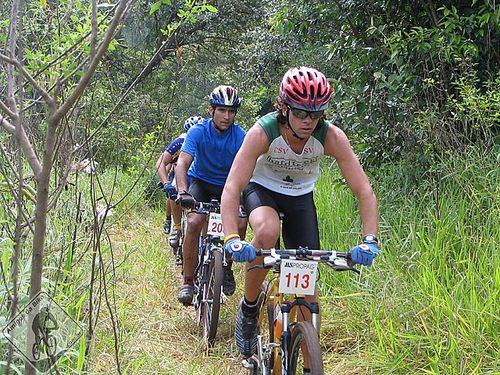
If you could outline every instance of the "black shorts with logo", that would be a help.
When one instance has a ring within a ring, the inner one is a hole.
[[[282,226],[282,236],[285,248],[296,248],[299,246],[307,247],[311,249],[320,249],[318,223],[315,205],[312,192],[301,196],[290,196],[272,191],[254,182],[250,182],[243,193],[243,203],[245,211],[249,215],[256,207],[267,206],[274,208],[279,213],[283,213]]]

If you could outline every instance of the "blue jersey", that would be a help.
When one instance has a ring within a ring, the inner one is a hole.
[[[181,135],[172,141],[165,151],[171,155],[172,157],[172,162],[176,162],[180,153],[180,151],[186,135],[186,133],[182,133]]]
[[[212,119],[208,118],[194,126],[190,128],[184,141],[181,151],[187,153],[193,157],[193,161],[188,171],[188,176],[218,186],[223,186],[225,182],[234,159],[243,141],[246,132],[238,125],[234,124],[225,131],[221,133],[215,129]]]

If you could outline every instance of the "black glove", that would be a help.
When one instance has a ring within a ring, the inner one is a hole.
[[[183,192],[179,192],[177,196],[176,203],[180,205],[185,208],[194,208],[196,203],[196,201],[193,196],[189,193],[185,191],[181,191]]]

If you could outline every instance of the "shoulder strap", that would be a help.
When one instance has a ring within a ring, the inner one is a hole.
[[[317,139],[323,146],[329,126],[329,122],[322,118],[318,124],[316,128],[313,133],[313,137]]]
[[[272,141],[280,136],[277,120],[277,114],[276,112],[272,112],[260,118],[257,122],[263,129],[268,137],[269,143],[273,142]]]

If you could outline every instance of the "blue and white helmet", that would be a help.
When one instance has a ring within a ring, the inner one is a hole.
[[[199,116],[192,116],[186,119],[186,120],[183,125],[183,128],[186,133],[191,127],[192,126],[204,120],[204,118],[203,117],[198,115]]]
[[[217,107],[226,107],[239,108],[243,99],[239,98],[237,90],[231,86],[221,85],[214,89],[210,95],[209,99],[210,105]]]

